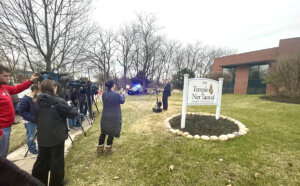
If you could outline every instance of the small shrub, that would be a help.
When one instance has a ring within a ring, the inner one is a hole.
[[[276,90],[279,94],[288,96],[294,98],[300,96],[300,54],[297,55],[279,58],[276,63],[271,65],[267,76],[265,80],[266,83],[269,83],[274,86]]]

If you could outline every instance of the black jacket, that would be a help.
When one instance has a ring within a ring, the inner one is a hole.
[[[171,83],[169,82],[168,81],[164,88],[163,92],[163,96],[167,96],[167,97],[171,96]]]
[[[63,142],[67,139],[67,131],[68,133],[66,118],[73,118],[78,115],[77,108],[69,106],[67,102],[63,99],[51,93],[44,92],[38,95],[37,100],[36,108],[37,112],[36,114],[37,122],[37,137],[39,146],[48,147],[54,146]]]
[[[104,134],[110,135],[116,137],[120,137],[121,128],[122,126],[122,122],[121,109],[120,104],[124,104],[125,100],[125,95],[121,95],[115,92],[111,91],[107,91],[102,94],[103,106],[103,108],[101,122],[101,133]]]

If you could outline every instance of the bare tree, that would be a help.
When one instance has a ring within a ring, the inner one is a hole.
[[[70,64],[78,59],[82,44],[86,35],[87,14],[91,0],[84,1],[70,0],[4,0],[0,2],[0,29],[8,35],[14,38],[19,43],[21,52],[27,59],[32,70],[34,70],[34,64],[39,65],[43,65],[47,71],[51,71],[54,68],[59,68],[65,64]]]
[[[119,46],[120,59],[118,58],[117,60],[122,67],[123,67],[123,72],[124,84],[126,87],[127,81],[127,73],[128,71],[131,67],[133,63],[132,57],[133,49],[136,38],[136,34],[135,25],[132,23],[128,24],[126,24],[121,27],[119,31],[119,37],[117,38],[117,42]]]
[[[14,82],[17,82],[17,68],[20,63],[21,59],[21,55],[19,50],[16,50],[14,49],[19,47],[18,45],[14,45],[14,43],[13,39],[5,37],[2,36],[4,35],[0,35],[1,40],[0,51],[0,60],[6,62],[8,67],[9,67],[11,74],[14,80]]]
[[[112,68],[113,62],[114,64],[113,58],[116,52],[117,48],[116,42],[116,38],[115,34],[111,31],[105,31],[99,28],[98,32],[94,34],[94,35],[91,40],[90,43],[85,49],[86,60],[90,63],[90,67],[94,67],[98,70],[97,71],[96,73],[104,75],[101,79],[101,81],[105,82],[106,80],[110,78],[110,76]]]
[[[179,42],[174,40],[170,40],[165,43],[166,49],[166,62],[163,67],[163,70],[165,74],[164,77],[165,78],[169,79],[170,78],[172,74],[171,72],[172,66],[174,62],[175,55],[180,49],[182,44]]]
[[[136,28],[138,40],[135,44],[135,50],[134,67],[137,73],[144,74],[145,78],[146,79],[150,77],[152,78],[154,74],[155,68],[154,66],[157,61],[156,60],[156,56],[158,52],[158,50],[162,42],[162,38],[158,33],[159,29],[156,24],[157,20],[155,16],[151,14],[138,14],[137,17]]]
[[[202,53],[203,58],[201,58],[201,64],[200,62],[196,70],[197,74],[199,77],[203,77],[206,74],[210,73],[212,69],[213,63],[215,59],[221,57],[234,54],[236,51],[232,49],[220,48],[206,46],[205,48],[204,46],[203,55]]]

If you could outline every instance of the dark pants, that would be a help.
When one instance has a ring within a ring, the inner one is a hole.
[[[162,99],[163,105],[163,110],[167,110],[168,108],[168,96],[164,94],[163,95]]]
[[[33,166],[32,175],[46,185],[47,185],[48,181],[48,173],[50,170],[50,186],[59,186],[63,185],[64,173],[64,142],[62,143],[52,147],[46,147],[38,146],[39,153],[38,154],[37,159]]]
[[[97,145],[103,145],[105,141],[106,137],[106,134],[101,134],[99,138],[99,144]],[[108,134],[107,144],[108,146],[113,144],[113,141],[114,137],[109,135]]]

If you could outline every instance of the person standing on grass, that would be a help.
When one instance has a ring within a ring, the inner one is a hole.
[[[108,154],[112,153],[112,146],[114,138],[115,137],[119,139],[122,125],[121,107],[120,104],[124,104],[125,102],[125,91],[120,92],[120,94],[115,92],[114,93],[115,88],[115,84],[113,80],[108,80],[105,84],[106,88],[107,86],[107,91],[105,91],[102,95],[103,106],[101,122],[100,121],[101,133],[99,138],[99,142],[97,148],[98,153],[102,153],[105,152]],[[107,140],[107,144],[104,149],[104,144],[106,137],[107,136],[108,136]]]
[[[38,145],[38,155],[36,161],[33,166],[32,175],[46,185],[48,185],[48,174],[50,170],[50,185],[56,186],[60,186],[65,184],[64,175],[64,147],[65,141],[68,136],[68,131],[66,118],[73,118],[78,115],[77,108],[69,106],[67,102],[63,98],[56,96],[57,86],[56,81],[50,80],[43,80],[40,86],[41,93],[37,96],[36,111],[37,137]]]
[[[163,111],[167,111],[168,109],[168,97],[171,96],[171,83],[167,80],[169,79],[164,79],[164,85],[165,85],[164,87],[162,100],[163,102]]]
[[[17,109],[18,113],[22,116],[24,120],[26,120],[24,124],[26,131],[26,142],[30,153],[34,154],[38,154],[38,152],[36,148],[36,144],[34,141],[36,130],[37,127],[35,123],[36,122],[35,111],[35,106],[33,101],[37,96],[39,89],[37,84],[35,84],[31,86],[31,92],[27,93],[23,98],[22,97],[17,107]]]
[[[11,95],[20,93],[30,87],[34,81],[38,79],[39,76],[38,73],[34,73],[30,79],[16,86],[8,86],[7,83],[9,82],[10,76],[9,69],[6,67],[0,64],[0,118],[0,136],[4,136],[0,140],[0,157],[5,158],[7,158],[6,157],[8,153],[10,136],[11,132],[11,126],[14,122],[15,117],[15,113]]]

